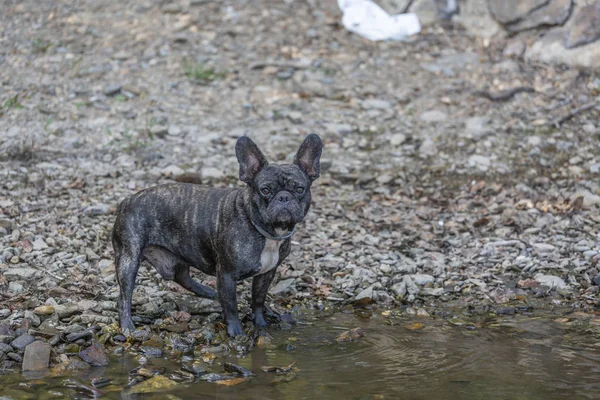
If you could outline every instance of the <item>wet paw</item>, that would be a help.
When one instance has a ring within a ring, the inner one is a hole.
[[[132,336],[133,332],[135,332],[136,329],[134,324],[131,320],[127,320],[125,321],[121,321],[121,331],[123,335],[127,337]]]
[[[234,337],[236,336],[243,335],[244,334],[243,330],[239,321],[235,321],[233,322],[229,322],[227,328],[227,332],[230,337]]]
[[[253,325],[259,328],[264,328],[268,326],[268,322],[266,321],[263,313],[261,312],[262,313],[255,314],[253,318]]]

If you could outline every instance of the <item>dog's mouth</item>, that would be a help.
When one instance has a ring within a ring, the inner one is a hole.
[[[277,211],[272,220],[276,226],[286,230],[287,228],[292,229],[295,224],[299,223],[303,220],[303,216],[299,215],[291,210],[287,209],[282,209]]]

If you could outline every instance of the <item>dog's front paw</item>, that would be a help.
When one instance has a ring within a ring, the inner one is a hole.
[[[239,336],[244,334],[241,324],[239,320],[234,320],[236,321],[232,321],[228,322],[227,329],[228,335],[231,337]]]
[[[263,312],[262,311],[254,314],[253,321],[254,326],[260,328],[264,328],[268,326],[268,322],[266,320]]]
[[[121,331],[124,336],[129,337],[133,335],[133,334],[136,330],[135,326],[132,320],[128,319],[130,320],[122,320],[120,325]]]

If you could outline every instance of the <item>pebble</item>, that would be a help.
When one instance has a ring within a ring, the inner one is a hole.
[[[160,357],[163,355],[163,350],[160,348],[149,346],[140,346],[140,351],[146,356],[151,358]]]
[[[269,290],[269,292],[273,295],[275,295],[282,294],[292,289],[294,285],[295,279],[296,278],[289,278],[291,279],[286,279],[278,281],[276,285]]]
[[[65,375],[66,374],[79,372],[89,370],[91,365],[81,360],[76,358],[72,358],[57,365],[52,368],[52,374],[55,376]]]
[[[221,180],[225,175],[222,169],[211,167],[203,167],[201,171],[201,175],[203,179],[212,180]]]
[[[437,146],[436,145],[431,138],[426,138],[423,142],[419,148],[419,154],[421,158],[427,158],[433,156],[435,156],[438,152]]]
[[[293,111],[288,113],[287,117],[292,123],[297,124],[301,124],[303,121],[303,116],[301,112],[295,111]]]
[[[420,294],[426,296],[432,296],[437,297],[441,296],[444,292],[444,289],[442,288],[422,288],[419,293]]]
[[[487,117],[478,116],[476,117],[472,117],[467,120],[465,125],[465,129],[468,136],[474,138],[481,138],[491,133],[492,129],[490,125],[490,119]]]
[[[359,301],[365,299],[372,299],[373,297],[373,286],[363,290],[355,297],[355,301]]]
[[[412,274],[414,275],[410,275],[410,277],[415,284],[422,286],[426,285],[428,283],[434,283],[435,279],[433,276],[426,274]]]
[[[24,350],[29,344],[33,343],[36,339],[33,335],[25,334],[20,336],[13,340],[10,344],[14,350]]]
[[[346,135],[350,134],[354,131],[353,130],[352,126],[348,124],[332,123],[327,123],[326,125],[325,123],[325,128],[326,132],[333,133],[340,135]]]
[[[85,349],[80,351],[79,355],[82,360],[88,363],[92,366],[103,366],[108,365],[109,359],[105,351],[104,346],[96,342],[89,347]]]
[[[497,315],[513,315],[516,313],[516,309],[513,307],[503,307],[497,309],[496,312]]]
[[[20,293],[24,292],[24,288],[22,284],[18,282],[12,281],[10,281],[8,286],[8,290],[14,295],[20,294]]]
[[[43,250],[48,248],[48,246],[41,237],[39,237],[31,244],[33,245],[33,249],[34,251],[38,251]]]
[[[170,165],[162,169],[161,174],[167,176],[174,177],[183,174],[185,171],[176,165]]]
[[[33,311],[29,310],[26,310],[24,314],[24,318],[30,321],[32,326],[34,327],[38,327],[41,323],[41,321],[38,315],[36,315]]]
[[[535,147],[539,146],[541,145],[543,141],[541,137],[539,136],[530,136],[527,138],[527,142],[530,146]]]
[[[32,268],[27,267],[23,268],[16,267],[14,268],[10,268],[4,271],[3,275],[8,281],[17,280],[28,280],[34,276],[37,272],[37,270]]]
[[[119,94],[121,91],[122,86],[119,84],[113,84],[106,86],[103,91],[104,95],[109,96],[113,96]]]
[[[376,109],[383,110],[391,108],[392,104],[388,101],[379,99],[366,99],[368,100],[363,100],[361,104],[364,109],[368,110],[372,109]]]
[[[403,281],[395,284],[390,288],[393,293],[397,296],[403,297],[407,294],[407,290],[406,283]]]
[[[105,215],[109,213],[110,209],[110,208],[107,204],[99,203],[97,204],[86,207],[83,211],[84,214],[90,216],[94,216]]]
[[[474,167],[482,171],[487,171],[491,165],[491,161],[489,157],[481,155],[471,155],[468,160],[468,164],[470,167]]]
[[[70,317],[80,312],[80,310],[76,303],[66,303],[64,304],[54,306],[55,311],[59,318],[61,319]]]
[[[396,133],[398,134],[393,134],[390,138],[390,145],[394,146],[398,146],[404,143],[407,139],[405,135],[401,133]]]
[[[556,276],[550,275],[538,274],[534,276],[535,281],[542,285],[555,288],[562,288],[566,286],[566,285],[565,281],[561,278]]]
[[[8,344],[0,342],[0,353],[5,354],[13,351],[13,348]]]
[[[555,250],[555,246],[549,244],[543,243],[536,243],[532,244],[532,246],[533,250],[537,253],[549,253]]]
[[[154,137],[163,138],[168,134],[169,130],[170,129],[166,126],[162,125],[155,125],[150,128],[150,134]]]
[[[10,231],[12,228],[12,224],[11,220],[3,218],[0,218],[0,227],[6,230],[6,231]]]
[[[180,136],[182,131],[181,130],[178,126],[172,125],[168,127],[168,135],[171,136]]]
[[[129,391],[130,394],[148,393],[161,392],[167,390],[171,390],[179,385],[174,381],[163,376],[157,375],[132,387]]]
[[[448,117],[446,113],[442,111],[438,110],[432,110],[424,112],[420,115],[420,119],[425,122],[432,122],[430,123],[441,122],[446,121]]]

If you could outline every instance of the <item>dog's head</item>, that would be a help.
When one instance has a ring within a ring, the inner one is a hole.
[[[244,136],[239,138],[236,144],[236,155],[239,162],[239,178],[250,187],[252,193],[251,200],[253,211],[258,213],[265,224],[273,228],[290,229],[296,224],[302,221],[309,210],[311,199],[310,189],[312,182],[318,178],[320,173],[320,158],[322,150],[322,142],[318,135],[310,134],[305,139],[297,152],[293,164],[270,164],[258,147],[249,137]]]

